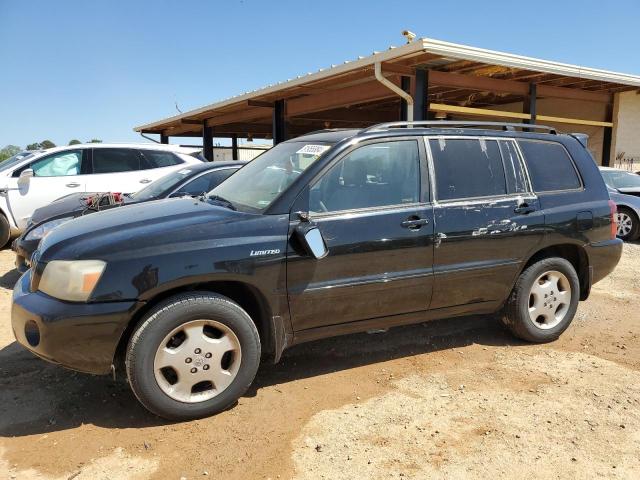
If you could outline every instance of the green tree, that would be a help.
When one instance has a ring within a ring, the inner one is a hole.
[[[32,150],[38,150],[41,148],[41,144],[38,142],[34,142],[36,143],[28,144],[26,148],[26,149],[31,151]]]
[[[100,139],[92,139],[87,143],[102,143],[102,140]]]
[[[20,147],[13,145],[8,145],[6,146],[0,150],[0,162],[5,160],[10,157],[18,153],[22,150]]]
[[[41,145],[41,148],[46,149],[52,148],[56,147],[55,143],[49,140],[43,140],[40,145]]]
[[[77,145],[83,143],[81,142],[80,141],[76,139],[73,139],[69,141],[68,145]]]

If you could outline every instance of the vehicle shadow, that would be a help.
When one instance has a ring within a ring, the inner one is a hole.
[[[0,350],[0,437],[33,435],[75,428],[86,423],[108,428],[136,428],[170,424],[148,412],[137,402],[125,381],[115,381],[110,377],[94,376],[70,371],[37,358],[14,342]],[[321,340],[293,347],[285,352],[279,365],[264,363],[246,396],[253,396],[262,388],[390,360],[476,344],[499,346],[523,344],[503,330],[492,317],[463,317],[394,328],[385,333],[373,334],[356,334]]]
[[[17,282],[21,275],[15,268],[0,276],[0,288],[12,290]]]

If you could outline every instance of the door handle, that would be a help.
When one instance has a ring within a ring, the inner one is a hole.
[[[149,179],[143,179],[138,182],[144,184],[150,183],[153,181]]]
[[[530,205],[525,202],[520,204],[515,208],[514,209],[514,213],[521,214],[528,214],[533,212],[536,211],[536,207],[532,205]]]
[[[429,223],[429,220],[425,218],[420,218],[416,216],[413,216],[402,222],[401,221],[401,226],[412,230],[416,230],[420,228],[420,227]]]
[[[75,188],[80,186],[80,184],[78,183],[72,182],[65,185],[70,188]]]

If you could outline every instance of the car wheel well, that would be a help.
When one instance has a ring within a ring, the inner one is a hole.
[[[259,333],[263,353],[272,353],[273,347],[269,308],[265,298],[256,288],[242,282],[230,281],[216,281],[196,284],[180,287],[162,292],[151,299],[132,317],[121,337],[114,356],[114,364],[116,371],[124,372],[124,360],[128,342],[134,332],[146,314],[158,304],[166,299],[181,293],[193,291],[206,291],[218,293],[227,297],[242,307],[249,315],[254,322]]]
[[[588,256],[584,248],[578,245],[572,244],[560,244],[546,247],[533,254],[521,270],[524,271],[531,265],[545,258],[556,257],[564,258],[571,263],[576,271],[580,282],[581,300],[585,300],[589,293],[590,286],[589,271],[589,263]]]

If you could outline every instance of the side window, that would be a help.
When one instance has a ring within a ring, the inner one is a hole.
[[[507,193],[512,194],[523,193],[527,191],[527,185],[526,178],[522,164],[513,141],[498,141],[504,165],[507,188]]]
[[[135,171],[140,170],[140,157],[137,151],[133,149],[103,148],[93,148],[93,173],[98,174],[124,172]]]
[[[208,192],[217,186],[229,177],[237,169],[227,168],[229,169],[224,169],[207,173],[191,181],[180,187],[177,193],[184,195],[198,196],[204,192]]]
[[[171,152],[165,151],[141,150],[141,153],[146,161],[146,165],[142,168],[159,168],[171,166],[180,164],[185,162],[176,155]]]
[[[507,194],[504,169],[502,158],[497,141],[480,139],[450,139],[443,137],[429,140],[435,170],[436,192],[438,200],[447,200],[502,195]]]
[[[420,199],[420,175],[418,143],[414,140],[397,141],[371,144],[360,147],[347,155],[337,163],[310,189],[310,212],[334,212],[355,209],[415,203]]]
[[[33,162],[29,167],[33,170],[35,177],[43,177],[64,176],[77,175],[81,173],[82,155],[82,150],[73,150],[56,153]]]
[[[581,187],[581,183],[572,161],[567,151],[561,144],[554,142],[532,141],[519,141],[520,148],[522,149],[532,183],[533,188],[535,192],[547,192],[552,191],[577,189]]]

